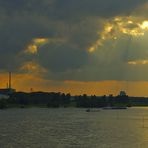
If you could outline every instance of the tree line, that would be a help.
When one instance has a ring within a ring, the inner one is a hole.
[[[130,106],[131,104],[131,99],[127,96],[115,96],[109,95],[111,96],[104,96],[106,95],[99,97],[94,95],[90,96],[85,95],[87,94],[76,96],[71,96],[71,94],[60,93],[50,92],[34,92],[30,93],[20,92],[16,92],[12,94],[11,94],[8,100],[2,99],[0,101],[0,108],[4,108],[8,106],[16,106],[24,107],[31,106],[45,106],[50,108],[67,107],[73,106],[74,107],[93,108],[103,107],[110,106]]]

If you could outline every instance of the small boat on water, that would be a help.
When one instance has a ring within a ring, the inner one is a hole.
[[[123,107],[117,106],[116,107],[112,107],[112,109],[127,109],[127,107]]]
[[[101,110],[97,109],[86,109],[86,112],[99,112]]]
[[[127,107],[117,106],[113,106],[115,107],[104,107],[101,109],[108,110],[112,110],[123,109],[127,109]]]
[[[86,109],[86,112],[90,112],[90,109]]]

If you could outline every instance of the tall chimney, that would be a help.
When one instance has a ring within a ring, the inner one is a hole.
[[[11,88],[11,72],[9,72],[9,86],[8,84],[10,90]]]

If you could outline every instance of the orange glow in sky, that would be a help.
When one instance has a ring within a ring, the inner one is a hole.
[[[13,74],[12,77],[12,86],[18,91],[23,91],[30,92],[31,88],[34,91],[40,91],[55,92],[59,92],[70,93],[73,95],[78,95],[83,94],[94,95],[94,94],[99,96],[112,94],[114,95],[118,95],[120,90],[125,90],[129,96],[148,96],[148,82],[142,81],[128,81],[130,82],[122,81],[110,81],[90,82],[70,81],[60,81],[46,80],[37,76],[30,74]],[[1,80],[0,84],[0,88],[6,88],[8,80],[8,74],[4,73],[2,74],[0,74],[0,78]]]

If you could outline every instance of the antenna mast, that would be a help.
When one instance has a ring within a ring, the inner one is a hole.
[[[9,89],[11,89],[11,72],[9,72]]]

